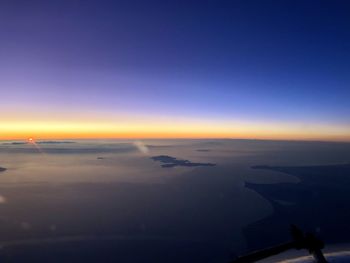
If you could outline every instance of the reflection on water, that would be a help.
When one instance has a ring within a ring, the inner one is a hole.
[[[245,187],[246,181],[257,184],[296,183],[300,180],[294,176],[274,171],[250,169],[255,165],[312,165],[350,162],[350,144],[332,143],[281,142],[239,140],[174,140],[114,141],[103,141],[47,142],[38,144],[40,151],[31,145],[9,142],[0,143],[0,166],[8,169],[0,173],[0,241],[3,248],[0,253],[4,257],[16,257],[24,259],[29,256],[43,262],[56,258],[56,262],[62,262],[63,258],[77,257],[83,262],[113,261],[130,262],[141,260],[145,262],[192,262],[200,260],[206,262],[225,262],[238,253],[249,250],[243,231],[244,227],[271,215],[274,211],[270,202],[252,189]],[[164,169],[151,158],[163,155],[198,163],[215,163],[217,166],[197,167],[178,166]]]

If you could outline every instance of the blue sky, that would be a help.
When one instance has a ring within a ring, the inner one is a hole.
[[[346,1],[244,1],[56,1],[3,1],[0,5],[0,30],[2,38],[0,45],[0,89],[3,103],[0,109],[11,117],[27,112],[51,112],[62,116],[62,120],[70,112],[93,112],[97,114],[127,114],[147,116],[154,119],[160,116],[171,118],[186,117],[196,119],[230,121],[310,123],[350,127],[349,117],[350,79],[350,4]]]

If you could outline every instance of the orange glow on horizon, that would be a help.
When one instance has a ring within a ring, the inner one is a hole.
[[[34,137],[38,139],[143,139],[192,138],[190,139],[221,138],[262,139],[289,140],[318,140],[341,141],[350,141],[350,131],[348,127],[323,125],[303,125],[280,123],[260,123],[226,122],[206,122],[184,121],[161,121],[157,122],[153,121],[133,122],[89,122],[39,121],[27,122],[12,121],[10,122],[0,122],[0,140],[26,140],[31,143],[34,142]],[[33,136],[28,138],[28,133]]]

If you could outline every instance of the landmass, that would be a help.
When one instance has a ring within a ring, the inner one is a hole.
[[[7,143],[2,143],[2,145],[24,145],[28,143],[26,142],[9,142],[11,143],[5,142]]]
[[[289,238],[288,228],[290,224],[295,224],[308,231],[316,232],[327,244],[331,243],[348,242],[350,235],[350,210],[349,206],[350,202],[350,164],[340,164],[336,165],[302,166],[253,166],[252,169],[260,169],[276,171],[295,176],[301,180],[297,183],[260,184],[246,183],[246,187],[255,191],[270,202],[274,209],[274,213],[270,216],[262,220],[252,224],[245,228],[244,232],[247,238],[249,249],[253,250],[287,241]]]
[[[36,142],[36,144],[71,144],[76,142],[73,141],[40,141]],[[2,145],[25,145],[30,143],[27,142],[5,142],[7,143],[2,143]]]
[[[73,141],[41,141],[37,142],[37,144],[72,144],[76,142]]]
[[[0,167],[0,172],[3,172],[7,170],[6,168]]]
[[[204,163],[192,162],[188,160],[178,159],[177,158],[165,155],[158,155],[160,156],[155,156],[151,157],[152,160],[161,162],[162,163],[161,167],[166,168],[170,168],[178,166],[192,167],[205,166],[216,166],[216,164],[210,163]]]

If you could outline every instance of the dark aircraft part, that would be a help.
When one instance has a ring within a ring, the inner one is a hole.
[[[309,253],[313,255],[315,262],[320,263],[327,263],[327,262],[323,254],[321,249],[325,248],[324,247],[324,243],[319,239],[315,236],[313,234],[309,233],[304,234],[299,228],[292,224],[290,230],[292,238],[292,241],[269,248],[257,251],[244,256],[242,256],[230,262],[233,263],[249,263],[258,261],[278,254],[291,249],[308,249]]]

